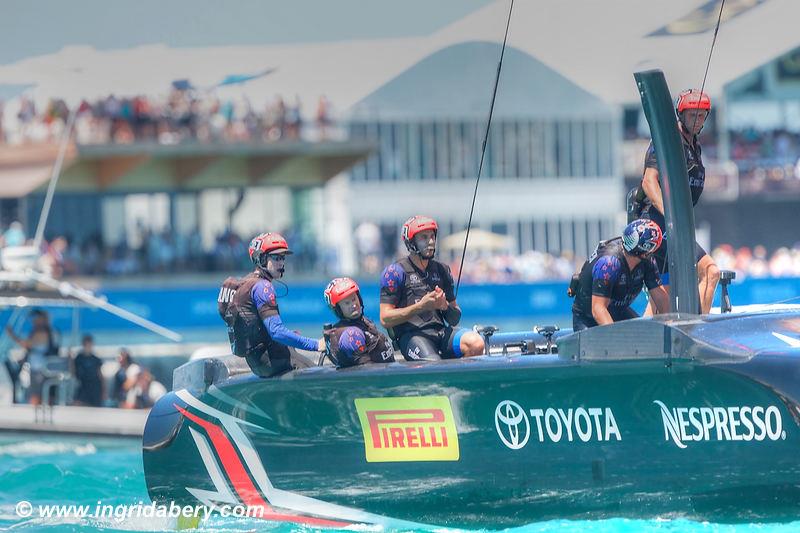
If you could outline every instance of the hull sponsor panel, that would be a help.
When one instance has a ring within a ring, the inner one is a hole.
[[[755,442],[785,440],[787,435],[783,428],[783,421],[779,408],[773,405],[766,407],[761,406],[705,407],[678,407],[670,408],[660,400],[653,400],[659,406],[662,418],[665,441],[674,443],[678,448],[685,449],[692,442],[727,441]]]
[[[363,433],[366,458],[368,462],[439,461],[458,461],[460,456],[458,437],[449,398],[442,396],[429,396],[425,397],[361,398],[354,400]]]
[[[530,440],[541,443],[622,441],[622,437],[611,407],[543,408],[531,408],[526,411],[520,404],[510,400],[504,400],[498,404],[495,410],[495,427],[501,441],[506,447],[515,450],[525,447]]]

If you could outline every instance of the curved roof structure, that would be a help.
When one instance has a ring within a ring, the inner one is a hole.
[[[487,115],[496,72],[492,67],[497,65],[502,45],[492,42],[468,42],[451,45],[435,52],[398,75],[354,105],[353,111],[371,116],[375,113],[382,118],[463,118],[473,115],[484,119]],[[494,114],[496,118],[555,117],[575,116],[583,118],[594,115],[610,114],[609,106],[597,97],[577,85],[524,51],[514,48],[506,48]]]

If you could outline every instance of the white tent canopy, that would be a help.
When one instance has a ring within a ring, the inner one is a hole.
[[[507,236],[476,228],[470,230],[467,250],[470,252],[510,252],[511,248],[511,239]],[[442,250],[460,252],[463,248],[467,232],[464,230],[445,237],[441,243]]]

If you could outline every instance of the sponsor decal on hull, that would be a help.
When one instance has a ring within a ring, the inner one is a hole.
[[[334,504],[275,487],[268,476],[260,455],[251,442],[244,428],[263,430],[259,426],[219,410],[201,401],[183,388],[174,394],[185,404],[173,403],[174,408],[183,415],[185,423],[215,490],[184,487],[191,495],[211,509],[217,509],[226,504],[242,505],[250,509],[261,510],[253,517],[267,520],[284,522],[317,528],[343,528],[355,523],[375,524],[390,528],[407,530],[428,529],[425,525],[378,515],[353,508]],[[266,414],[259,409],[239,403],[240,410],[250,410]]]
[[[442,396],[426,396],[419,397],[367,398],[355,399],[355,405],[364,436],[365,453],[367,462],[440,461],[458,461],[460,456],[458,437],[449,398]]]
[[[495,428],[502,443],[514,451],[526,446],[531,439],[541,443],[622,441],[622,437],[611,407],[545,408],[532,408],[526,411],[520,404],[510,400],[504,400],[498,404],[495,410]]]
[[[653,401],[661,410],[665,441],[672,441],[678,448],[685,449],[690,442],[731,441],[757,442],[786,440],[786,433],[783,429],[782,416],[779,408],[773,405],[769,406],[697,407],[678,407],[670,408],[664,403],[658,400]]]

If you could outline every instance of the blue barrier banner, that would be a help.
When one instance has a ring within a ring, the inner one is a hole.
[[[465,285],[461,287],[458,302],[463,311],[465,326],[477,320],[494,320],[513,319],[532,323],[550,317],[570,317],[572,300],[566,296],[567,281],[524,284],[494,285]],[[97,291],[112,303],[166,327],[175,329],[196,328],[224,328],[217,311],[217,285],[175,288],[110,289]],[[288,293],[278,299],[282,319],[290,327],[294,324],[322,324],[335,321],[335,316],[327,307],[322,296],[325,282],[290,285]],[[734,306],[758,303],[774,303],[800,296],[800,278],[777,278],[773,279],[747,279],[730,287],[731,298]],[[80,329],[84,331],[127,329],[131,327],[127,322],[102,311],[82,309],[80,313]],[[373,282],[361,285],[367,315],[378,321],[379,286]],[[68,331],[71,324],[72,310],[52,309],[53,324],[62,331]],[[643,293],[634,304],[634,308],[641,312],[647,302]],[[719,302],[719,289],[715,303]],[[8,316],[8,309],[2,315]]]

